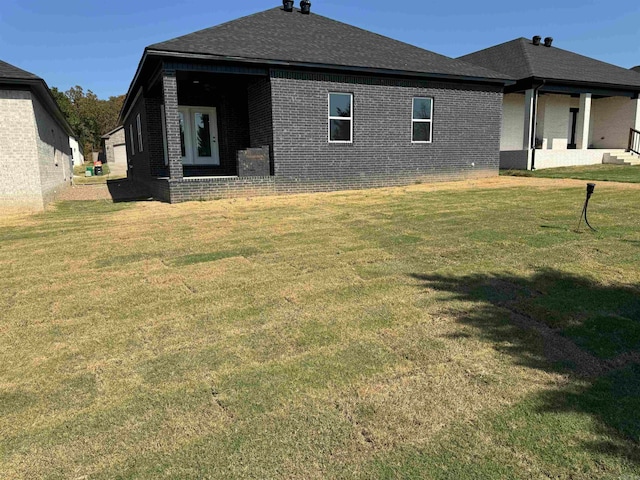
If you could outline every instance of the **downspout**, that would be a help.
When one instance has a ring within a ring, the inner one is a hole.
[[[532,135],[530,148],[532,149],[532,155],[531,170],[534,171],[535,169],[535,159],[536,145],[537,123],[538,106],[539,90],[540,88],[545,85],[545,80],[542,80],[542,83],[538,86],[534,88],[534,102],[532,120]]]

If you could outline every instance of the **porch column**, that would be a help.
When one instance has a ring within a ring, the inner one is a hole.
[[[585,93],[580,95],[580,101],[579,110],[576,122],[576,148],[583,150],[587,149],[589,145],[590,119],[591,115],[591,107],[592,93]]]
[[[532,148],[534,131],[533,118],[534,110],[535,94],[533,89],[527,89],[525,92],[524,119],[523,151],[524,149],[527,153],[527,170],[531,170],[532,160]]]
[[[180,124],[178,108],[177,82],[175,70],[163,70],[162,82],[165,114],[165,125],[169,173],[170,179],[183,179],[183,174],[180,134]]]
[[[635,108],[635,115],[633,121],[633,128],[640,131],[640,97],[632,100],[634,102]]]

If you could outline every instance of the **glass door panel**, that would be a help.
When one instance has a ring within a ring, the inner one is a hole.
[[[194,128],[193,132],[195,164],[206,165],[219,165],[219,154],[217,140],[217,126],[215,109],[192,109],[193,116],[192,117]]]

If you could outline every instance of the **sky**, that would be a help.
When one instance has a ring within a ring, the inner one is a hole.
[[[48,85],[64,91],[78,84],[104,99],[127,92],[145,46],[281,5],[281,0],[242,0],[238,1],[206,0],[0,0],[0,59],[38,75],[46,80]],[[316,13],[452,57],[456,57],[520,37],[552,36],[555,46],[627,68],[640,65],[640,3],[635,0],[557,0],[544,1],[466,0],[444,1],[424,0],[312,0],[312,13]]]

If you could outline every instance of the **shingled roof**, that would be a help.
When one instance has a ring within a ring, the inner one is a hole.
[[[26,71],[0,60],[0,84],[19,86],[22,88],[28,88],[37,95],[45,107],[53,116],[63,129],[70,135],[75,135],[73,131],[64,116],[46,83],[42,78],[32,73]]]
[[[0,79],[17,79],[32,80],[36,80],[40,79],[40,77],[0,60]]]
[[[588,57],[555,47],[547,47],[542,44],[537,46],[529,39],[519,38],[508,42],[460,57],[458,59],[498,71],[519,80],[535,77],[536,78],[558,81],[578,82],[585,84],[610,85],[616,87],[631,87],[637,90],[640,86],[640,76],[637,72],[610,64]]]
[[[498,80],[509,79],[507,75],[438,54],[313,13],[304,16],[298,9],[288,13],[279,7],[261,12],[147,47],[147,51],[170,52],[205,55],[220,59],[269,63],[278,62],[286,64],[329,67],[334,66],[397,72],[408,72],[444,76],[469,77]]]

